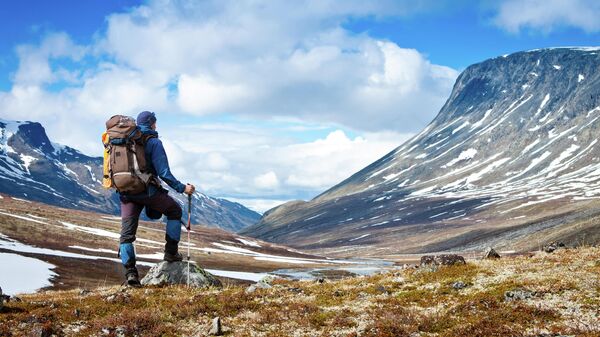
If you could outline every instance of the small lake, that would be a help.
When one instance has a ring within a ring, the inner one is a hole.
[[[287,278],[298,280],[312,280],[320,278],[335,280],[346,277],[371,275],[382,271],[400,269],[401,267],[395,265],[392,261],[378,260],[347,259],[349,260],[334,260],[341,265],[337,266],[313,268],[291,269],[279,269],[268,273]]]

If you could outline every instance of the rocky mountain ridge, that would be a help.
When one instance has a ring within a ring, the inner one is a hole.
[[[244,229],[241,233],[274,242],[284,242],[297,247],[317,249],[344,254],[393,254],[401,252],[477,249],[490,245],[511,249],[528,249],[542,241],[560,238],[567,240],[600,240],[598,228],[589,221],[600,214],[600,146],[597,139],[600,124],[600,48],[556,48],[521,52],[492,59],[470,66],[459,76],[449,98],[435,119],[419,134],[382,158],[310,201],[287,204],[265,213],[260,223]]]

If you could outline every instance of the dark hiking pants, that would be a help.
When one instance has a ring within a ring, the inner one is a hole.
[[[132,199],[121,197],[121,215],[122,223],[120,239],[120,248],[119,250],[122,262],[126,269],[130,269],[136,266],[135,254],[133,243],[136,239],[136,234],[140,215],[144,207],[160,212],[167,217],[165,240],[166,240],[165,251],[173,254],[177,253],[178,244],[181,234],[181,224],[182,210],[178,203],[165,192],[159,191],[152,196]]]

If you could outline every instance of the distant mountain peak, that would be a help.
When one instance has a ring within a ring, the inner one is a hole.
[[[102,168],[102,158],[88,156],[71,147],[51,142],[42,124],[28,121],[10,121],[0,119],[0,192],[63,207],[97,211],[115,214],[119,212],[119,197],[111,190],[106,190],[101,186]],[[259,221],[260,215],[237,203],[210,197],[198,192],[193,207],[193,222],[235,231]],[[171,195],[183,206],[187,205],[187,198],[171,189]]]

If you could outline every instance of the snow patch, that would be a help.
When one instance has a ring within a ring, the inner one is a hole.
[[[472,148],[468,149],[463,151],[459,154],[458,158],[456,158],[444,165],[440,168],[445,168],[450,167],[457,163],[461,161],[470,160],[476,155],[477,152],[478,151]]]
[[[257,243],[253,241],[246,240],[241,238],[236,238],[236,240],[237,240],[244,244],[245,245],[259,248],[262,246]]]
[[[356,238],[348,240],[350,242],[358,240],[366,237],[372,235],[370,234],[365,234],[363,235],[362,235]]]
[[[30,174],[29,167],[31,164],[33,162],[37,160],[37,158],[30,156],[22,154],[20,154],[20,158],[27,173]]]

